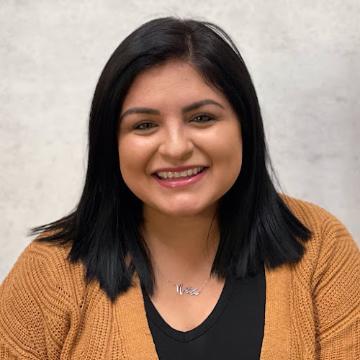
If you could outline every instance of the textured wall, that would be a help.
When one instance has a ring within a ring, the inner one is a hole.
[[[86,166],[86,139],[88,110],[95,84],[102,68],[109,56],[121,40],[138,25],[154,17],[170,15],[193,16],[218,23],[234,38],[248,65],[254,80],[262,107],[271,155],[284,191],[294,196],[315,202],[331,211],[343,221],[359,242],[360,236],[359,208],[360,196],[359,122],[360,108],[360,2],[356,0],[239,1],[229,0],[226,6],[219,1],[161,0],[152,1],[58,0],[0,0],[0,208],[0,281],[4,277],[24,247],[31,240],[25,236],[30,227],[57,219],[72,209],[78,200]]]

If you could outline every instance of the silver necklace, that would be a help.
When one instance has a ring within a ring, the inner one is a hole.
[[[158,271],[164,278],[167,282],[173,285],[175,285],[176,291],[176,293],[180,295],[187,294],[193,296],[198,296],[206,285],[209,280],[211,277],[211,275],[204,281],[200,288],[193,287],[189,286],[185,287],[184,286],[182,282],[177,283],[169,280],[158,270]]]

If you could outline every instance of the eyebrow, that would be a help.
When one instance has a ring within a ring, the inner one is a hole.
[[[121,114],[119,119],[121,120],[122,119],[126,116],[132,114],[143,114],[156,115],[160,115],[160,111],[155,109],[143,107],[135,107],[127,110],[122,114]],[[224,109],[224,106],[217,102],[213,100],[209,99],[203,99],[205,100],[198,101],[186,106],[182,108],[182,113],[184,114],[191,111],[199,108],[206,105],[210,104],[215,105],[223,109]]]

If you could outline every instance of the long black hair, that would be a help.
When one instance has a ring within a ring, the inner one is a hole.
[[[146,22],[123,40],[107,62],[98,81],[92,102],[89,121],[88,164],[84,188],[78,205],[70,214],[56,221],[31,229],[30,235],[41,234],[36,240],[70,244],[69,261],[74,262],[81,261],[86,268],[86,281],[97,280],[109,298],[113,301],[131,286],[134,272],[138,274],[147,291],[153,295],[154,277],[148,249],[140,231],[143,221],[143,204],[127,187],[121,175],[119,163],[117,137],[118,121],[124,99],[135,77],[147,69],[173,59],[183,60],[193,65],[208,83],[214,86],[224,94],[237,114],[242,128],[243,155],[241,172],[231,189],[220,199],[217,214],[220,232],[220,240],[211,272],[223,278],[229,275],[243,277],[257,273],[262,265],[273,268],[285,263],[294,263],[300,260],[304,252],[304,241],[308,240],[312,233],[292,213],[276,190],[269,174],[269,161],[259,103],[249,72],[237,48],[227,33],[218,26],[209,22],[171,17],[165,17]]]

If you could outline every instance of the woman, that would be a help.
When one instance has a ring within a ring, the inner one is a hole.
[[[360,359],[359,328],[359,250],[344,226],[328,212],[312,204],[285,196],[276,192],[266,167],[268,158],[260,109],[249,73],[237,49],[225,32],[212,23],[161,17],[144,24],[125,39],[115,51],[104,68],[95,91],[90,115],[88,168],[83,192],[76,210],[60,220],[33,229],[33,234],[40,234],[24,251],[1,287],[0,331],[0,358],[53,359],[312,359]]]

